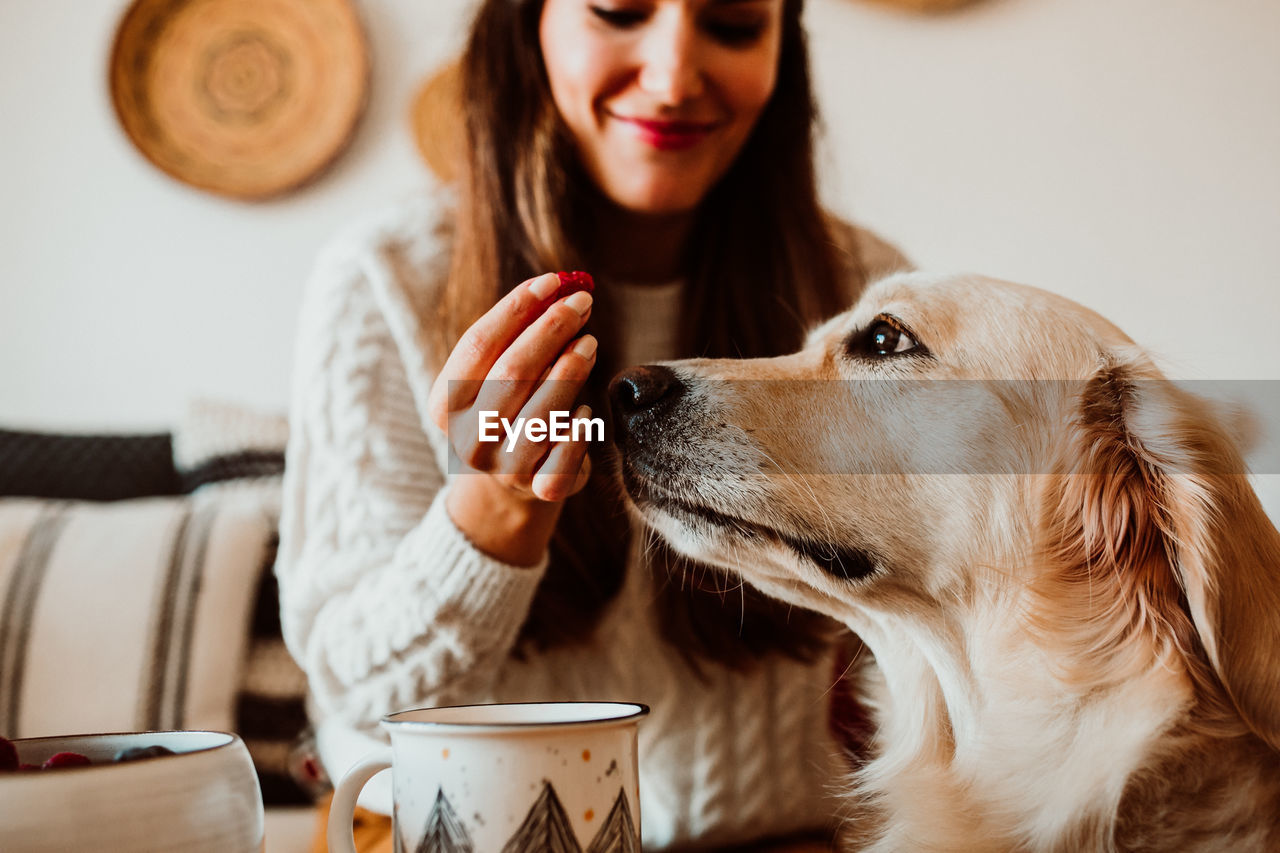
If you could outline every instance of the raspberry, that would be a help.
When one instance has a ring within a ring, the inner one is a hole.
[[[47,759],[42,766],[42,769],[52,769],[64,767],[86,766],[92,763],[88,758],[81,754],[70,752],[60,752]]]
[[[176,754],[172,750],[160,745],[154,745],[145,747],[133,747],[122,750],[114,756],[114,761],[119,762],[124,762]]]
[[[0,737],[0,772],[19,769],[19,762],[16,749],[13,743],[4,737]]]
[[[559,299],[581,290],[592,292],[594,288],[594,280],[589,273],[581,271],[558,272],[560,286],[554,298]]]

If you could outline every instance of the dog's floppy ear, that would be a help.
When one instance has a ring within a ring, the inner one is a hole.
[[[1174,643],[1184,655],[1207,662],[1246,725],[1274,748],[1280,749],[1280,535],[1268,518],[1247,479],[1245,466],[1233,434],[1216,415],[1212,404],[1159,377],[1145,361],[1110,362],[1087,382],[1080,397],[1080,413],[1062,469],[1072,474],[1059,479],[1048,507],[1049,553],[1067,572],[1056,576],[1058,601],[1077,601],[1076,626],[1092,624],[1091,655],[1116,655],[1111,662],[1121,661],[1129,640],[1141,635],[1159,647]],[[1091,594],[1086,598],[1060,594],[1087,582]]]

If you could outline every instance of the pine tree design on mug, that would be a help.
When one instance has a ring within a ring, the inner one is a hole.
[[[618,795],[605,822],[588,847],[587,853],[639,853],[639,846],[637,842],[637,834],[625,795],[625,790],[620,788]]]
[[[424,835],[414,853],[473,853],[473,844],[464,827],[441,788],[440,788],[428,819]]]
[[[542,792],[531,808],[524,821],[513,836],[503,847],[502,853],[583,853],[575,837],[568,817],[551,783],[545,780]]]
[[[574,833],[568,816],[551,783],[544,780],[543,789],[518,829],[502,848],[502,853],[584,853]],[[441,787],[438,791],[423,836],[413,853],[474,853],[474,844]],[[624,789],[620,789],[608,815],[585,853],[639,853],[638,835]],[[402,853],[403,849],[397,837],[396,852]]]

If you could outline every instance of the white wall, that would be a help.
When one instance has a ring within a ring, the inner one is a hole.
[[[0,318],[0,424],[84,429],[168,427],[193,395],[209,395],[279,410],[286,407],[294,321],[302,286],[316,248],[352,215],[381,205],[426,178],[408,130],[407,107],[419,81],[459,44],[467,0],[402,0],[360,3],[374,62],[371,101],[351,147],[315,185],[280,200],[253,204],[224,200],[177,183],[150,165],[133,149],[115,121],[106,87],[105,70],[116,19],[129,4],[123,0],[0,0]]]
[[[900,243],[922,267],[990,273],[1059,291],[1108,315],[1141,344],[1156,350],[1179,377],[1280,378],[1280,105],[1280,4],[1274,0],[987,0],[957,15],[923,19],[848,0],[816,2],[810,16],[839,192],[847,208]]]
[[[829,135],[825,150],[826,191],[834,207],[883,232],[927,268],[985,272],[1058,290],[1107,314],[1185,377],[1280,378],[1280,136],[1280,3],[1270,0],[989,0],[952,16],[919,17],[858,0],[810,0],[809,21]],[[418,81],[458,44],[468,0],[361,0],[374,56],[373,99],[352,147],[317,185],[282,200],[255,204],[224,201],[178,184],[151,167],[130,147],[111,114],[103,74],[114,22],[126,4],[118,0],[0,0],[0,426],[127,429],[169,426],[192,395],[210,395],[279,410],[286,407],[293,315],[315,248],[345,220],[425,180],[407,129],[406,108]]]

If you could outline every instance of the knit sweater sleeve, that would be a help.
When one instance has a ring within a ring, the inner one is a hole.
[[[370,725],[385,713],[417,704],[444,704],[486,691],[511,650],[545,568],[546,560],[531,568],[507,565],[479,551],[455,526],[444,507],[449,481],[442,467],[444,436],[420,414],[420,400],[431,383],[421,360],[406,352],[394,332],[406,318],[388,317],[386,295],[379,296],[375,278],[395,275],[395,266],[379,262],[387,253],[351,240],[322,254],[307,288],[298,331],[278,564],[283,630],[290,651],[306,671],[318,711],[323,717],[337,716],[356,726]]]

